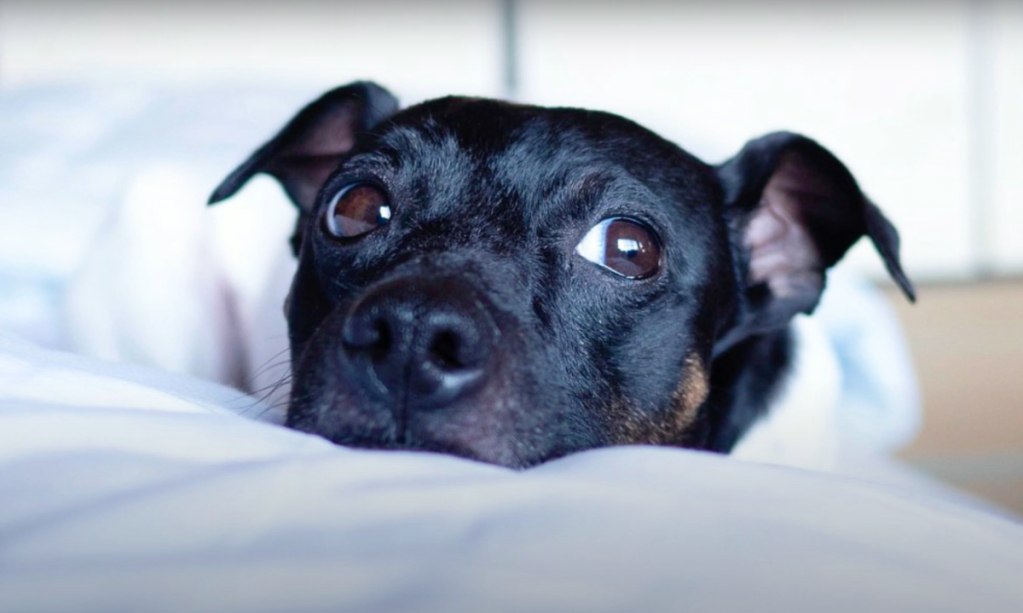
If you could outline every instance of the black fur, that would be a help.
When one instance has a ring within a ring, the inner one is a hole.
[[[265,171],[279,178],[300,209],[296,243],[299,265],[288,308],[294,382],[287,424],[345,445],[435,450],[520,468],[587,448],[628,443],[656,443],[727,452],[765,409],[790,360],[789,318],[816,306],[824,272],[859,236],[869,233],[901,286],[912,291],[898,264],[896,231],[863,196],[845,167],[819,145],[797,135],[779,134],[756,141],[728,163],[714,168],[630,121],[611,114],[573,109],[533,107],[480,99],[444,98],[398,111],[396,102],[380,86],[357,82],[324,95],[238,169],[215,191],[211,203],[230,196],[253,174]],[[591,227],[609,216],[639,220],[657,234],[663,255],[660,273],[638,280],[623,278],[580,257],[574,248]],[[390,222],[362,237],[338,240],[323,230],[324,210],[339,190],[358,181],[384,190],[394,208]],[[755,278],[749,239],[769,199],[813,239],[797,263]],[[806,190],[767,186],[783,170],[787,177],[812,177]],[[439,374],[432,364],[445,351],[456,369]]]

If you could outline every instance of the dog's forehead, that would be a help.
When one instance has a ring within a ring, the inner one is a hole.
[[[621,117],[602,112],[565,108],[549,108],[484,99],[450,97],[430,101],[408,108],[393,117],[383,140],[388,145],[407,150],[424,146],[438,148],[455,146],[458,152],[483,158],[517,155],[538,163],[596,161],[603,158],[601,144],[611,139],[626,140],[631,127],[633,139],[642,140],[644,130]]]
[[[656,189],[670,182],[665,177],[699,173],[707,167],[674,145],[630,121],[609,113],[566,108],[545,108],[483,99],[443,98],[411,107],[396,115],[379,133],[374,148],[395,166],[399,177],[429,186],[432,197],[440,199],[499,193],[524,205],[526,210],[550,206],[558,192],[586,187],[616,185]]]

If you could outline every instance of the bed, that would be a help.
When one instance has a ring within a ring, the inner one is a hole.
[[[280,416],[253,398],[219,385],[135,366],[117,365],[47,350],[7,337],[0,347],[0,608],[3,612],[286,611],[1007,611],[1023,611],[1023,526],[933,486],[837,475],[668,448],[624,447],[585,452],[520,472],[440,455],[344,449],[277,425]]]
[[[858,321],[884,322],[884,314],[860,293],[838,294],[835,282],[815,321],[801,319],[797,384],[730,457],[667,448],[623,447],[585,452],[519,472],[445,456],[345,449],[283,427],[279,398],[262,399],[195,377],[225,378],[220,351],[230,347],[205,328],[211,308],[198,290],[217,279],[189,277],[182,264],[200,252],[181,237],[206,240],[204,192],[253,145],[251,139],[280,122],[306,92],[158,91],[137,86],[91,88],[52,86],[0,95],[0,201],[4,201],[4,241],[0,242],[0,611],[146,612],[461,611],[1023,611],[1023,526],[1002,512],[908,472],[886,457],[887,451],[911,438],[918,423],[918,401],[897,346],[872,344]],[[262,245],[285,244],[291,212],[270,180],[250,187],[240,203],[217,208],[215,227],[233,229],[262,252],[245,251],[226,234],[214,243],[241,301],[240,321],[263,365],[276,355],[284,333],[259,320],[259,312],[278,313],[283,294],[264,296],[273,263]],[[144,240],[130,262],[178,265],[155,274],[117,266],[138,228],[177,230]],[[114,271],[128,279],[159,279],[159,295],[143,282],[125,282],[116,295],[89,281],[89,271]],[[213,99],[237,109],[228,122],[210,114]],[[837,354],[823,325],[851,340]],[[101,332],[116,324],[121,344],[110,345]],[[859,432],[855,450],[836,438]],[[122,233],[125,218],[142,224]]]

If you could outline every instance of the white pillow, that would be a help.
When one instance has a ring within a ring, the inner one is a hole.
[[[47,352],[4,339],[0,344],[0,611],[216,612],[307,611],[1023,611],[1023,526],[929,495],[866,482],[669,448],[621,447],[582,453],[520,472],[434,454],[349,450],[274,425],[237,417],[238,411],[266,409],[235,391],[195,380]]]

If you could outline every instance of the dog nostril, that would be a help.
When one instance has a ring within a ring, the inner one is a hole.
[[[380,318],[373,322],[369,338],[370,342],[366,347],[371,357],[374,361],[378,361],[384,358],[389,351],[392,343],[392,335],[390,327],[385,319]]]
[[[458,370],[467,367],[460,355],[461,345],[460,339],[454,332],[448,331],[443,331],[436,334],[429,348],[429,356],[432,362],[443,370]]]
[[[343,333],[343,342],[346,348],[350,352],[364,353],[375,361],[385,358],[391,347],[393,340],[393,334],[389,323],[385,317],[378,317],[367,320],[357,318],[349,319]]]

